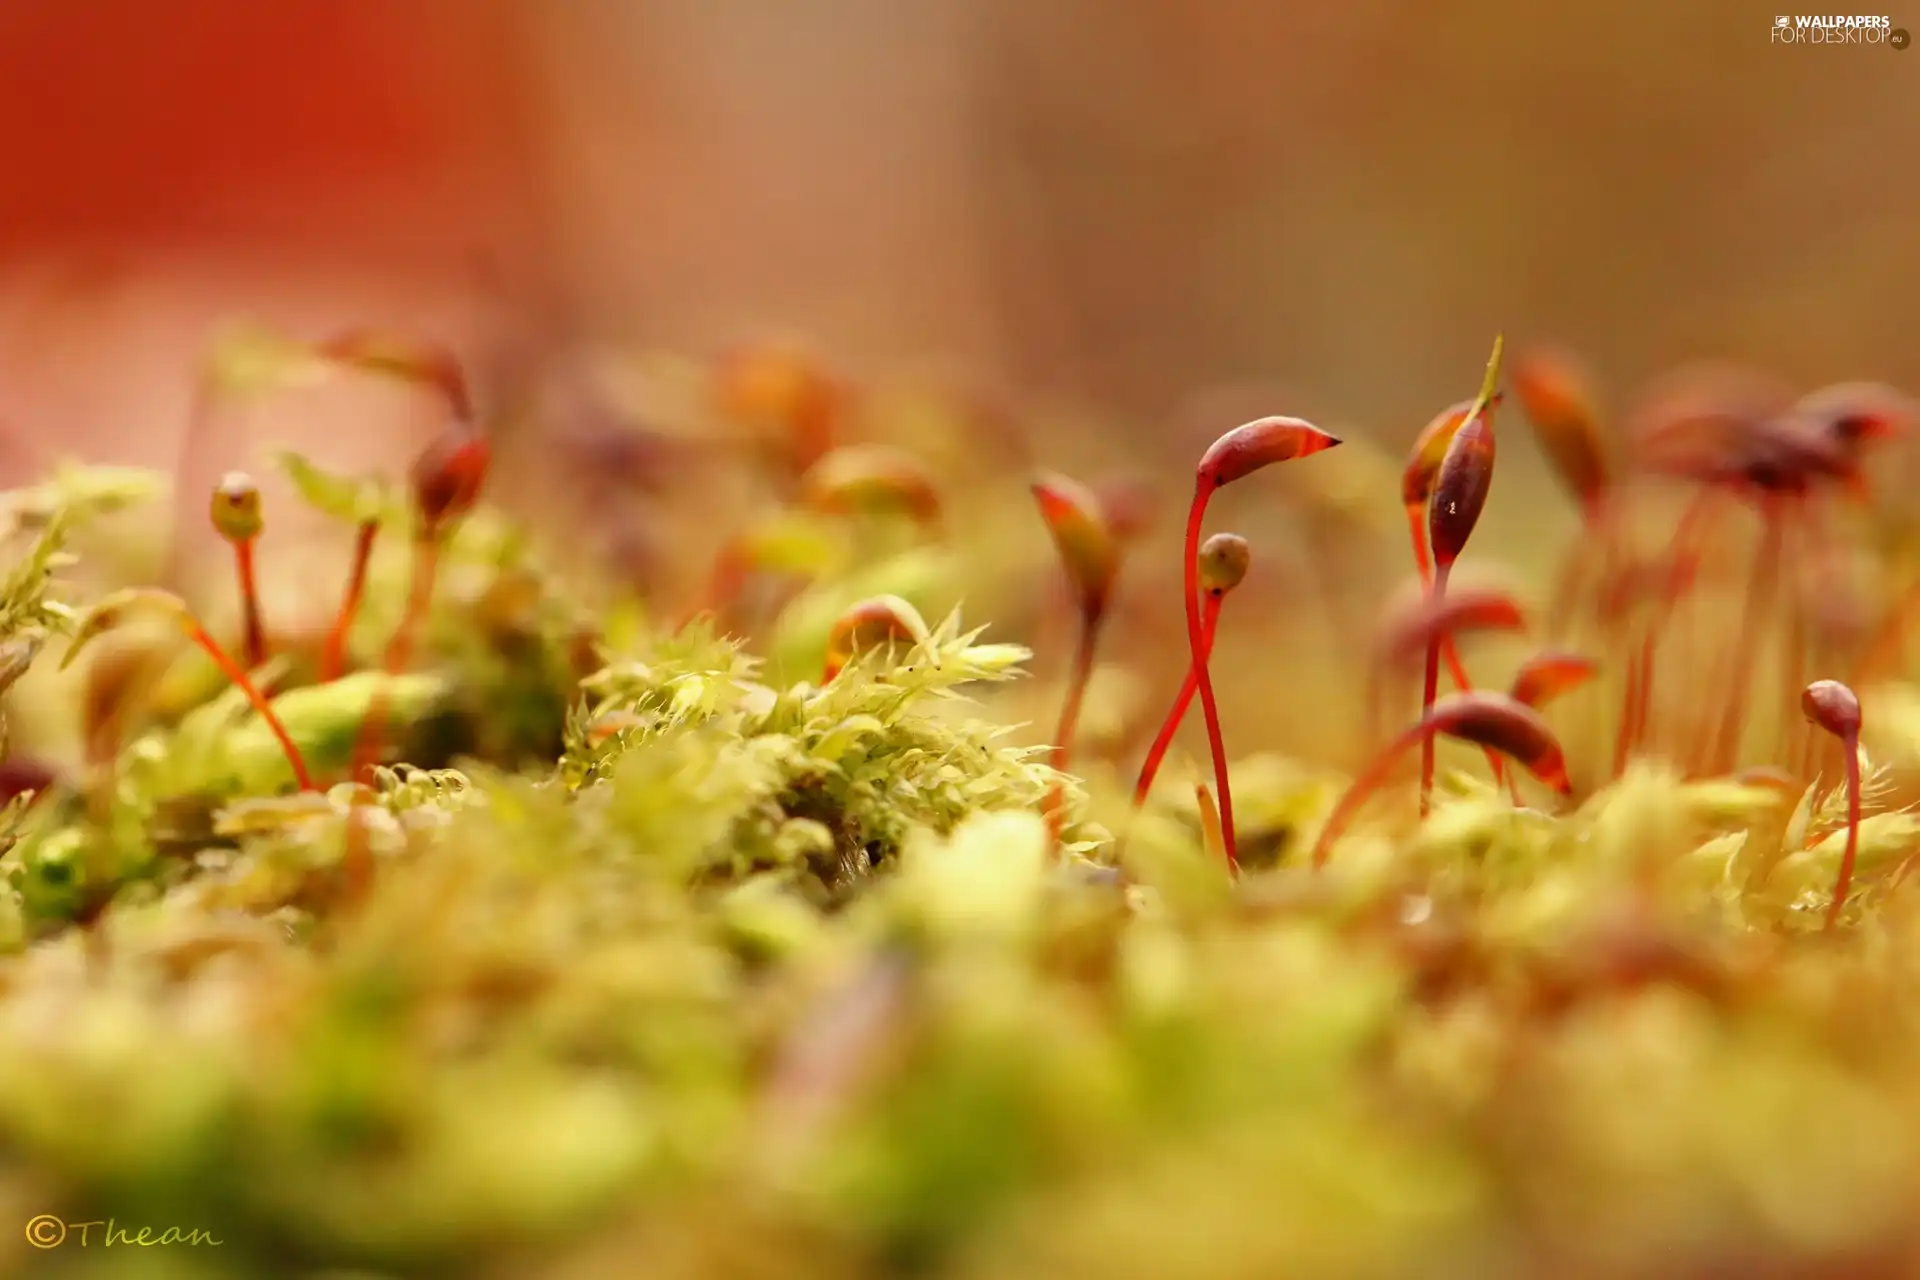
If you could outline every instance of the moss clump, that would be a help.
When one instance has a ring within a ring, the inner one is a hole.
[[[1083,779],[1054,771],[1013,722],[1030,651],[947,613],[920,640],[872,649],[816,684],[836,608],[877,590],[957,591],[958,548],[924,545],[844,557],[755,639],[662,624],[588,575],[554,573],[534,538],[483,506],[455,531],[413,670],[375,669],[406,600],[405,537],[373,565],[349,675],[314,684],[295,642],[262,675],[325,789],[298,794],[276,743],[238,695],[186,681],[121,687],[111,715],[88,713],[87,680],[39,682],[90,587],[63,581],[69,536],[130,493],[127,476],[74,474],[23,495],[0,605],[0,671],[20,711],[94,715],[107,748],[61,753],[54,732],[18,744],[40,784],[0,811],[0,1202],[73,1225],[66,1241],[0,1236],[0,1266],[199,1276],[320,1274],[1147,1276],[1645,1275],[1898,1273],[1917,1256],[1908,1207],[1920,1190],[1920,899],[1902,878],[1920,837],[1909,799],[1920,693],[1897,681],[1873,696],[1857,869],[1838,931],[1821,929],[1844,845],[1845,801],[1826,784],[1686,772],[1645,756],[1567,806],[1526,807],[1475,775],[1441,773],[1431,817],[1416,823],[1409,794],[1382,795],[1312,872],[1308,853],[1345,785],[1334,768],[1270,754],[1236,762],[1242,875],[1207,854],[1190,781],[1167,778],[1135,819],[1119,771],[1096,753]],[[301,491],[350,523],[409,518],[386,493],[297,462]],[[358,782],[340,777],[376,702],[397,725],[387,763]],[[79,1223],[217,1238],[113,1253],[80,1243]]]

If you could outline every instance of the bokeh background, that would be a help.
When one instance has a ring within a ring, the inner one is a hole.
[[[1912,301],[1920,292],[1920,54],[1877,47],[1781,48],[1768,42],[1772,13],[1728,0],[1449,6],[1373,0],[1342,4],[1065,0],[739,0],[412,0],[194,0],[104,8],[14,1],[0,6],[0,404],[6,478],[17,482],[62,454],[175,468],[191,494],[270,435],[349,467],[404,459],[433,423],[428,409],[381,387],[340,389],[206,428],[182,454],[196,359],[213,331],[241,317],[308,334],[367,323],[427,330],[461,349],[493,404],[522,394],[586,342],[706,353],[762,329],[796,333],[863,375],[934,361],[1085,416],[1101,448],[1034,441],[1042,462],[1166,469],[1180,498],[1192,455],[1242,407],[1308,415],[1399,449],[1436,408],[1472,393],[1493,332],[1571,344],[1620,396],[1680,360],[1726,356],[1763,363],[1802,385],[1863,376],[1920,387]],[[1543,547],[1573,527],[1523,434],[1508,433],[1485,539]],[[534,485],[539,424],[501,492]]]

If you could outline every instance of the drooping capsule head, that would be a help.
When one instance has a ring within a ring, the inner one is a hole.
[[[1844,739],[1858,735],[1861,724],[1861,707],[1855,692],[1843,683],[1832,680],[1820,680],[1809,684],[1803,692],[1801,704],[1806,718],[1832,735]]]
[[[263,525],[259,489],[251,476],[239,471],[230,471],[223,475],[213,489],[210,500],[210,519],[215,529],[222,538],[233,544],[250,543],[262,533]]]
[[[432,440],[415,460],[411,472],[414,503],[424,531],[431,535],[467,514],[475,504],[489,472],[491,449],[487,438],[475,428],[456,424]]]
[[[1199,579],[1202,591],[1221,598],[1242,583],[1250,566],[1250,546],[1244,538],[1234,533],[1223,532],[1211,535],[1202,546],[1199,561]]]
[[[839,617],[829,634],[822,682],[830,681],[859,654],[869,649],[893,643],[925,644],[931,635],[922,616],[911,603],[896,595],[880,595],[857,602]]]
[[[1510,696],[1520,703],[1537,708],[1576,689],[1592,680],[1598,671],[1598,663],[1590,657],[1561,650],[1543,650],[1527,658],[1516,672],[1509,689]]]
[[[1564,796],[1572,791],[1563,750],[1539,712],[1505,694],[1484,690],[1449,694],[1436,701],[1425,719],[1428,726],[1436,732],[1500,752],[1515,760],[1538,780]]]
[[[1453,636],[1471,632],[1524,632],[1528,622],[1518,600],[1508,591],[1493,584],[1467,584],[1437,597],[1425,592],[1407,598],[1388,613],[1381,626],[1379,643],[1382,659],[1392,666],[1405,666],[1421,658],[1431,646]]]
[[[1337,446],[1340,440],[1303,419],[1283,416],[1271,416],[1248,422],[1222,435],[1205,451],[1197,467],[1196,478],[1200,489],[1209,490],[1231,483],[1271,464],[1300,458]]]
[[[1084,613],[1096,616],[1107,604],[1118,569],[1120,548],[1097,495],[1081,483],[1057,473],[1041,473],[1029,486]]]
[[[1915,406],[1909,398],[1892,387],[1879,383],[1858,381],[1830,385],[1809,393],[1795,405],[1795,414],[1809,420],[1817,430],[1849,449],[1861,444],[1896,438],[1912,433],[1915,419]]]
[[[419,384],[438,393],[457,422],[470,423],[474,418],[474,408],[466,377],[458,360],[450,349],[429,341],[364,328],[340,334],[318,344],[317,351],[324,358],[353,367]]]
[[[1428,540],[1436,566],[1449,567],[1460,556],[1486,505],[1495,463],[1495,439],[1491,423],[1484,413],[1463,424],[1452,440],[1434,482],[1428,513]]]
[[[1661,378],[1642,398],[1629,417],[1627,462],[1635,471],[1722,486],[1749,484],[1744,475],[1756,446],[1767,447],[1771,424],[1779,420],[1792,404],[1791,390],[1777,378],[1740,364],[1707,363],[1685,367]]]
[[[1569,352],[1543,347],[1524,352],[1515,360],[1511,375],[1513,388],[1546,456],[1567,489],[1584,510],[1593,510],[1610,483],[1611,466],[1601,425],[1600,407],[1587,371]]]
[[[898,512],[924,524],[937,523],[941,513],[941,501],[936,483],[926,467],[910,454],[884,445],[858,444],[832,450],[810,466],[800,481],[800,502],[814,511],[835,515]]]

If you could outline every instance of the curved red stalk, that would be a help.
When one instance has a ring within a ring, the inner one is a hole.
[[[1213,758],[1225,851],[1230,870],[1237,870],[1237,853],[1227,763],[1199,613],[1201,535],[1207,503],[1215,489],[1274,463],[1300,458],[1340,445],[1339,440],[1302,419],[1276,416],[1245,423],[1216,439],[1199,460],[1184,546],[1183,586],[1190,659],[1194,665]]]
[[[1202,630],[1199,595],[1199,558],[1205,509],[1217,484],[1203,472],[1198,475],[1189,514],[1183,558],[1184,594],[1190,658],[1200,697],[1205,720],[1216,783],[1223,848],[1230,871],[1237,871],[1238,863],[1228,769],[1218,710],[1208,668],[1208,645]]]
[[[362,599],[369,562],[381,526],[378,520],[368,519],[357,526],[355,546],[346,589],[333,626],[327,638],[321,659],[319,677],[322,683],[336,679],[344,669],[346,645]]]
[[[304,791],[318,791],[317,787],[297,746],[268,701],[238,664],[212,638],[202,626],[187,617],[183,623],[191,639],[208,654],[229,681],[239,688],[279,742],[288,760],[300,789]]]
[[[1170,710],[1146,755],[1135,788],[1132,804],[1136,810],[1144,805],[1160,768],[1197,689],[1197,667],[1190,663],[1182,685]],[[1202,624],[1204,653],[1209,657],[1216,637],[1218,620],[1224,601],[1223,593],[1207,592],[1204,599]]]

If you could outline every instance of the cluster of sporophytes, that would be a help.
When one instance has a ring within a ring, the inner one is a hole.
[[[428,343],[367,333],[223,351],[220,386],[275,389],[320,370],[374,370],[432,391],[447,421],[401,487],[280,455],[299,495],[340,524],[355,553],[332,626],[283,636],[257,590],[274,572],[273,518],[248,476],[228,473],[201,507],[233,552],[234,624],[146,583],[82,583],[109,516],[164,489],[165,477],[76,468],[7,498],[10,567],[0,585],[0,684],[80,719],[74,752],[23,748],[8,762],[0,926],[0,1197],[17,1215],[0,1263],[178,1274],[796,1275],[1630,1275],[1904,1273],[1920,1255],[1910,1207],[1920,1190],[1920,892],[1910,888],[1920,693],[1906,682],[1902,532],[1870,507],[1862,460],[1909,428],[1907,404],[1885,388],[1847,385],[1800,398],[1736,370],[1695,374],[1656,389],[1616,431],[1581,369],[1560,352],[1524,352],[1418,434],[1400,484],[1417,572],[1345,669],[1301,674],[1369,690],[1371,759],[1349,783],[1324,760],[1231,755],[1220,709],[1244,674],[1211,665],[1262,549],[1204,521],[1273,465],[1335,473],[1364,446],[1290,416],[1233,427],[1198,459],[1179,569],[1186,642],[1170,670],[1180,691],[1151,746],[1088,739],[1101,659],[1158,507],[1138,484],[1021,475],[1031,537],[1056,552],[1071,608],[1053,724],[1015,725],[1013,682],[1035,654],[937,602],[975,549],[942,468],[860,429],[857,388],[806,353],[768,345],[732,354],[701,373],[709,429],[746,442],[778,503],[713,547],[699,598],[657,605],[621,598],[487,502],[491,439],[456,362]],[[1584,529],[1541,621],[1525,594],[1457,573],[1493,488],[1496,416],[1512,398],[1577,498]],[[1475,687],[1462,650],[1488,632],[1538,644],[1503,680]],[[89,1250],[77,1224],[106,1222],[199,1244]],[[1719,598],[1738,506],[1760,517],[1753,565]],[[1839,608],[1843,552],[1881,547],[1853,592],[1880,615]],[[1172,749],[1196,699],[1207,751],[1197,770]],[[1656,519],[1664,490],[1682,502],[1677,534]]]

